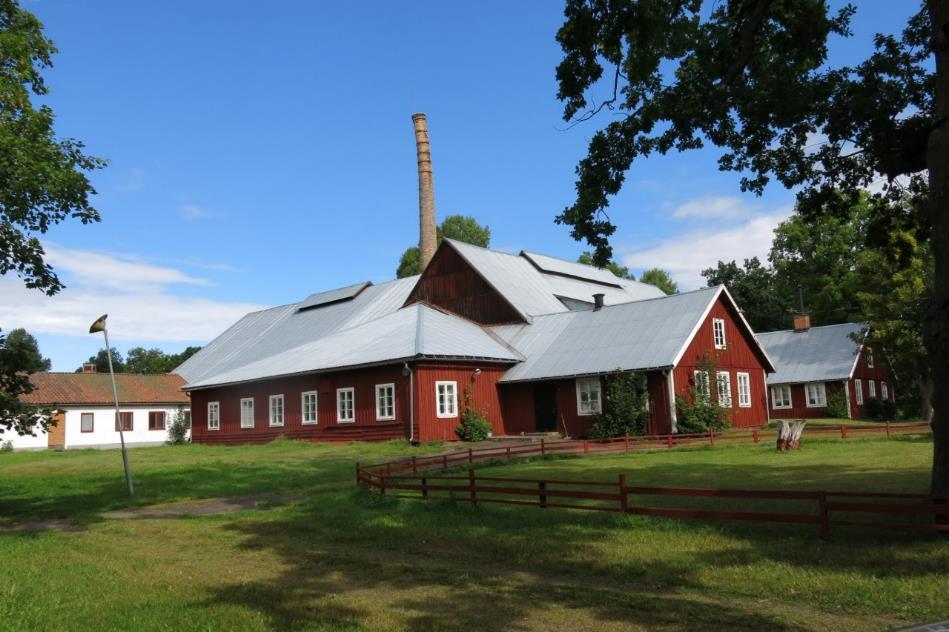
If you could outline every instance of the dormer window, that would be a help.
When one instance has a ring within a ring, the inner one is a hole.
[[[713,328],[713,340],[715,349],[726,349],[725,323],[724,319],[713,318],[712,322]]]

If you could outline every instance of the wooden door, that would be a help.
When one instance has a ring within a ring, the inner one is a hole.
[[[557,430],[557,413],[556,384],[551,382],[549,383],[542,383],[534,385],[534,397],[535,429],[539,432],[552,432]]]
[[[55,413],[52,418],[56,425],[50,424],[48,432],[48,448],[64,449],[65,445],[65,428],[66,422],[64,413]]]

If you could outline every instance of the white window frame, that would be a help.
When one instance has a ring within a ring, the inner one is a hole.
[[[576,378],[576,387],[577,411],[579,416],[589,416],[602,413],[603,398],[602,385],[599,377],[594,377],[590,378]],[[588,406],[584,410],[583,395],[585,391],[587,394]],[[596,407],[592,405],[592,399],[590,396],[594,391],[596,394]]]
[[[207,403],[207,429],[210,431],[218,431],[220,428],[220,403],[217,401],[212,401]]]
[[[777,385],[771,387],[771,395],[772,409],[776,410],[789,409],[793,408],[792,391],[791,386],[787,384]],[[779,392],[781,396],[778,396]]]
[[[884,381],[880,381],[881,391],[881,399],[886,401],[889,400],[889,392],[887,383]]]
[[[701,396],[706,403],[710,401],[711,396],[710,383],[710,377],[707,371],[699,370],[694,371],[693,379],[696,393]]]
[[[746,372],[737,372],[736,375],[738,395],[738,403],[740,408],[750,408],[752,405],[751,390],[750,374]]]
[[[285,402],[283,394],[277,394],[275,395],[270,395],[268,399],[269,425],[271,427],[283,427],[285,424]],[[276,419],[275,412],[275,403],[277,403],[279,407],[279,420]]]
[[[874,361],[872,348],[868,347],[866,349],[866,366],[869,368],[874,368]]]
[[[825,408],[827,405],[826,388],[826,384],[822,382],[806,383],[805,386],[805,403],[807,408]],[[811,390],[812,388],[817,389],[816,393],[818,396],[812,404]]]
[[[721,408],[731,408],[733,399],[732,394],[730,375],[729,371],[716,371],[716,382],[718,403]]]
[[[395,383],[375,384],[376,421],[395,420]]]
[[[863,388],[863,383],[861,378],[857,378],[854,380],[855,396],[855,401],[857,405],[864,405]]]
[[[726,349],[727,343],[725,329],[725,320],[718,318],[712,318],[713,334],[713,340],[715,349]]]
[[[240,398],[240,429],[250,429],[255,427],[255,402],[253,397],[248,398]],[[249,421],[245,421],[245,410],[249,410],[250,414],[250,417]],[[249,409],[245,408],[245,401],[250,403]]]
[[[91,433],[95,431],[95,414],[92,412],[83,412],[80,416],[80,433]],[[85,419],[87,415],[91,418],[91,424],[90,429],[86,430],[83,425]]]
[[[457,381],[435,381],[435,388],[436,417],[445,419],[458,417],[457,391]],[[445,390],[445,399],[442,398],[442,390],[443,386]]]
[[[336,388],[336,407],[337,423],[355,423],[355,391],[354,387]],[[349,405],[348,416],[343,415],[345,409],[340,405],[344,402],[342,398],[343,394],[348,394],[348,403]]]
[[[876,384],[874,380],[870,379],[868,381],[868,398],[872,399],[876,399]]]
[[[301,425],[314,425],[318,424],[318,392],[314,390],[310,391],[301,392]],[[308,406],[307,399],[312,396],[312,408]],[[307,414],[312,412],[312,418]]]

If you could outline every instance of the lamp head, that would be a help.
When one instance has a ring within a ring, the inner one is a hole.
[[[106,330],[106,324],[107,314],[105,314],[100,317],[90,326],[89,333],[91,334],[100,332]]]

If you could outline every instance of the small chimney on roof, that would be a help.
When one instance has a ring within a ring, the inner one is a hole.
[[[803,332],[808,331],[811,327],[809,313],[805,311],[803,295],[803,289],[801,285],[798,285],[799,295],[800,310],[793,315],[793,322],[794,332]]]
[[[415,113],[412,117],[416,140],[419,186],[419,243],[420,261],[422,269],[426,267],[434,255],[437,244],[433,176],[429,136],[427,124],[427,116],[423,113]]]
[[[593,293],[594,304],[593,311],[597,311],[601,309],[604,305],[604,301],[605,293]]]
[[[83,363],[82,368],[82,373],[96,373],[97,371],[95,363],[91,363],[87,362],[88,363]]]

